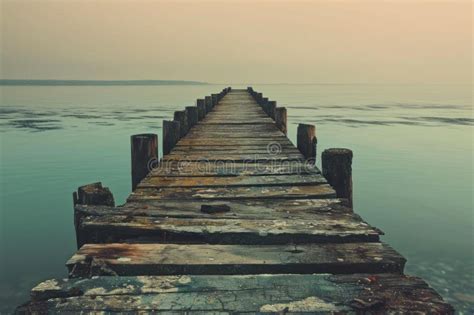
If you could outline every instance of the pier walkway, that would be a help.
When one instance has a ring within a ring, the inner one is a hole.
[[[407,313],[452,314],[452,307],[421,279],[404,274],[405,258],[380,240],[381,231],[366,222],[352,210],[351,150],[331,149],[322,153],[322,171],[314,166],[317,141],[313,125],[298,125],[298,142],[296,147],[287,137],[286,111],[251,88],[240,90],[227,89],[198,101],[197,105],[176,113],[174,119],[163,123],[163,158],[157,162],[157,135],[147,134],[132,137],[132,192],[123,206],[115,206],[112,194],[99,183],[83,186],[75,194],[75,225],[79,250],[66,262],[70,278],[46,280],[31,290],[31,301],[17,308],[17,313],[47,313],[112,312],[184,314],[275,313],[279,314],[350,313]]]

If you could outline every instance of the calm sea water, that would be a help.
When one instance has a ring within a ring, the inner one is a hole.
[[[365,220],[386,232],[383,239],[408,258],[407,273],[422,276],[462,313],[474,313],[473,242],[473,137],[474,125],[471,85],[256,85],[255,88],[288,109],[290,140],[295,140],[296,124],[300,122],[313,123],[317,125],[318,151],[331,147],[347,147],[353,150],[355,209]],[[130,192],[130,165],[129,136],[134,133],[155,132],[161,136],[161,121],[172,117],[173,111],[193,104],[195,99],[221,90],[223,85],[201,86],[30,87],[1,87],[0,118],[1,141],[0,178],[0,313],[7,313],[28,298],[28,290],[39,281],[52,277],[66,277],[65,262],[75,250],[75,241],[71,193],[80,185],[100,180],[113,191],[118,203],[122,203]]]

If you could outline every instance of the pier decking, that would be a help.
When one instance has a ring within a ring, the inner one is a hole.
[[[404,274],[405,259],[388,245],[380,241],[381,231],[366,222],[352,210],[351,152],[347,150],[331,150],[323,154],[323,172],[314,166],[316,140],[313,126],[299,125],[297,148],[286,136],[286,111],[253,90],[228,90],[197,101],[197,106],[175,115],[174,120],[163,125],[165,155],[159,163],[149,159],[156,156],[156,142],[151,135],[142,135],[138,142],[132,142],[132,162],[147,158],[154,167],[144,179],[143,168],[134,164],[134,189],[123,206],[115,206],[112,194],[98,183],[81,187],[75,195],[75,225],[79,250],[67,261],[69,279],[49,279],[31,290],[31,301],[17,309],[17,313],[106,312],[160,312],[172,314],[278,313],[282,314],[321,313],[403,313],[452,314],[452,307],[421,279]]]

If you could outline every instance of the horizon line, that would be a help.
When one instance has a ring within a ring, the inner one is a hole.
[[[254,82],[250,83],[240,82],[227,83],[198,81],[194,80],[174,80],[152,79],[69,79],[0,79],[0,85],[43,85],[47,86],[52,85],[61,85],[65,86],[70,85],[143,85],[421,85],[459,85],[472,84],[472,82],[456,82],[452,83],[434,82],[419,82],[415,83],[399,82],[390,82],[384,83],[378,82],[374,83],[370,82],[304,82],[300,83],[286,82],[278,82],[274,83],[262,82]]]

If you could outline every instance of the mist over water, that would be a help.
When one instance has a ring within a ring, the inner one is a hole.
[[[318,159],[323,149],[331,147],[347,147],[354,151],[353,171],[355,211],[369,223],[386,232],[382,239],[408,258],[407,273],[423,277],[461,312],[474,313],[473,247],[473,118],[471,85],[347,85],[253,85],[256,89],[288,110],[289,137],[295,143],[298,122],[316,124],[318,143]],[[29,289],[40,281],[52,277],[66,277],[65,261],[76,251],[71,193],[80,185],[98,181],[111,188],[118,204],[123,203],[131,189],[129,139],[133,133],[157,132],[160,144],[162,119],[172,119],[174,111],[194,104],[195,100],[224,88],[219,85],[198,86],[60,86],[56,87],[16,86],[0,86],[0,129],[1,133],[0,186],[0,313],[7,313],[15,306],[27,300]]]

